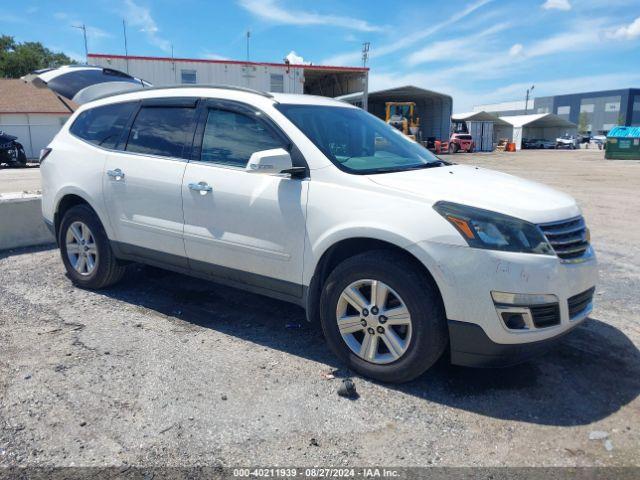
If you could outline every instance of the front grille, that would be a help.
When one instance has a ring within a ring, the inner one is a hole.
[[[558,302],[551,304],[529,306],[533,322],[536,328],[543,328],[560,324],[560,311]]]
[[[569,316],[571,319],[575,317],[589,307],[593,300],[593,296],[595,291],[595,286],[585,291],[569,298],[568,301]]]
[[[576,260],[585,255],[589,247],[589,243],[587,237],[587,229],[583,217],[580,216],[569,220],[538,225],[559,258],[567,261]]]

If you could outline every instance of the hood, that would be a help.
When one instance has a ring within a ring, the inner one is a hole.
[[[580,209],[572,197],[547,186],[503,173],[473,166],[461,165],[446,165],[441,167],[384,174],[368,175],[371,181],[380,185],[417,195],[432,203],[442,200],[471,206],[501,213],[535,223],[543,223],[562,220],[580,215]]]

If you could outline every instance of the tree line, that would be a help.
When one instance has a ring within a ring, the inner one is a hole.
[[[16,42],[14,37],[6,35],[0,35],[0,77],[5,78],[18,78],[35,70],[54,67],[77,63],[62,52],[55,52],[45,47],[39,42]]]

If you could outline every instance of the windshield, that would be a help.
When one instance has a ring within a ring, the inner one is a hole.
[[[276,107],[290,120],[338,167],[348,172],[361,174],[378,173],[433,167],[443,165],[441,161],[425,148],[409,140],[399,131],[370,114],[358,108],[309,105],[292,105],[280,104]]]

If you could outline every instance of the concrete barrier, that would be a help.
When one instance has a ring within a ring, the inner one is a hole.
[[[0,251],[15,248],[48,244],[55,242],[53,236],[43,221],[41,209],[41,195],[37,194],[12,193],[0,195]]]

